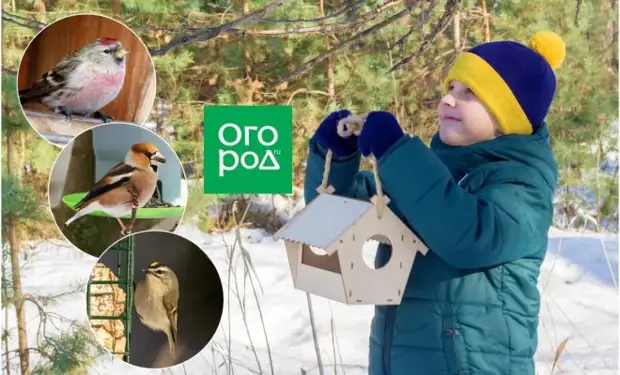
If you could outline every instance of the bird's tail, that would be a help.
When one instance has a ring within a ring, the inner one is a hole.
[[[30,88],[26,89],[25,89],[18,92],[20,101],[23,104],[32,102],[36,102],[40,99],[40,95],[39,95]]]
[[[176,335],[174,331],[170,327],[166,333],[167,333],[169,348],[171,355],[173,359],[176,359],[175,354],[176,356]]]
[[[80,218],[98,209],[95,204],[91,204],[89,205],[84,207],[80,210],[77,212],[70,218],[65,222],[65,226],[69,226],[71,223]]]

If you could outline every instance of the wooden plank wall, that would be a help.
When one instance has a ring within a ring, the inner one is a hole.
[[[127,71],[124,86],[118,97],[101,110],[119,121],[141,124],[146,120],[153,106],[156,92],[156,76],[150,55],[142,42],[128,27],[117,21],[98,15],[90,14],[72,16],[56,21],[37,35],[27,48],[19,67],[18,84],[19,91],[26,88],[36,81],[43,74],[54,67],[65,55],[103,36],[118,39],[129,51],[127,63]],[[54,132],[58,134],[74,136],[73,131],[66,133],[62,129],[67,129],[66,125],[59,124]],[[36,104],[24,104],[24,109],[40,110],[49,111],[46,107]],[[31,121],[32,126],[38,131],[49,132],[49,128],[41,129],[36,128],[38,121]],[[62,121],[65,116],[59,116],[57,121]]]

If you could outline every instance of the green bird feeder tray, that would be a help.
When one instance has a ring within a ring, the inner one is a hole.
[[[155,219],[178,218],[182,217],[184,207],[156,207],[152,208],[148,208],[138,208],[136,215],[136,219]],[[74,207],[88,192],[81,192],[79,193],[74,193],[66,195],[62,198],[63,203],[73,210],[77,211]],[[106,217],[113,217],[102,211],[94,211],[87,215],[93,216]],[[129,213],[120,217],[123,219],[131,219],[131,211]]]

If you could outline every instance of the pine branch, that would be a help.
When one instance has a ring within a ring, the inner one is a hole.
[[[424,40],[416,52],[403,59],[392,67],[386,74],[389,74],[399,68],[404,66],[420,55],[425,52],[436,39],[438,35],[442,33],[449,24],[457,9],[460,2],[460,0],[447,0],[444,8],[444,12],[438,21],[433,26],[430,37]]]
[[[149,51],[152,56],[161,56],[177,48],[193,42],[206,41],[217,37],[226,30],[251,22],[258,22],[268,14],[272,13],[279,7],[284,4],[287,0],[276,0],[273,2],[261,9],[248,14],[236,20],[219,25],[215,27],[210,27],[193,34],[183,36],[157,49],[150,49]]]
[[[46,26],[47,24],[38,20],[25,17],[7,12],[3,9],[2,10],[3,19],[7,19],[4,17],[9,17],[15,20],[22,22],[26,22],[32,25],[33,26],[38,26],[39,28],[40,29]]]
[[[404,43],[407,38],[415,31],[423,28],[423,27],[429,19],[430,15],[436,6],[437,0],[430,0],[428,6],[428,7],[422,14],[418,23],[410,28],[410,30],[393,44],[394,47],[398,47],[401,52],[404,47]],[[410,7],[414,5],[410,4]],[[423,1],[425,0],[420,0]]]
[[[281,35],[296,34],[319,33],[330,33],[340,31],[374,20],[378,17],[385,11],[399,4],[402,1],[398,0],[387,3],[368,12],[361,15],[356,19],[351,21],[339,23],[333,23],[329,24],[305,27],[294,29],[277,29],[255,30],[230,30],[234,33],[238,33],[247,34],[255,36],[268,35]]]
[[[270,5],[258,11],[235,20],[215,27],[194,26],[185,24],[176,26],[144,25],[133,27],[134,30],[147,31],[147,30],[160,31],[194,33],[194,35],[184,36],[158,49],[150,49],[152,56],[162,55],[183,45],[196,41],[205,41],[225,34],[263,36],[276,36],[298,34],[330,33],[343,31],[367,22],[375,20],[382,12],[399,4],[402,0],[391,1],[361,15],[354,20],[345,22],[336,22],[296,28],[292,29],[241,29],[232,26],[248,23],[252,21],[259,22],[284,23],[316,22],[321,23],[330,19],[336,18],[346,12],[357,8],[366,0],[358,0],[324,17],[308,19],[280,20],[268,19],[259,15],[270,13],[285,0]],[[39,30],[47,24],[15,15],[3,11],[3,19],[10,23],[35,30]],[[12,18],[19,18],[29,22],[36,22],[36,24],[26,24]],[[273,6],[273,10],[267,9]],[[12,70],[7,72],[13,74]]]
[[[27,28],[38,31],[42,29],[46,24],[39,21],[27,18],[14,14],[8,13],[3,8],[2,13],[2,20],[9,23],[14,24],[18,26]]]
[[[356,9],[367,0],[358,0],[350,4],[344,6],[338,10],[323,17],[304,19],[281,20],[275,19],[264,18],[263,21],[273,23],[297,23],[316,22],[320,23],[331,19],[336,18],[345,13]]]
[[[411,9],[407,8],[391,16],[385,20],[376,24],[369,28],[355,35],[334,47],[302,64],[300,68],[280,79],[273,84],[272,87],[276,87],[287,81],[294,79],[310,70],[311,68],[331,55],[344,49],[355,42],[381,29],[411,13]],[[375,12],[382,13],[387,7],[392,5],[392,3],[388,3],[383,6],[383,8],[377,8],[371,12]]]
[[[349,11],[354,11],[367,0],[358,0],[350,4],[344,6],[334,12],[322,17],[303,19],[276,19],[263,17],[258,21],[268,23],[317,23],[321,24],[327,21],[336,18]],[[179,26],[138,26],[133,29],[138,30],[150,30],[181,31],[188,31],[193,29],[198,30],[203,27],[188,26],[183,24]],[[243,13],[236,12],[232,11],[227,7],[214,4],[206,4],[206,6],[224,12],[221,14],[208,14],[211,15],[220,17],[225,15],[243,17]]]
[[[222,34],[233,34],[259,36],[273,36],[297,34],[328,33],[342,31],[367,22],[375,20],[382,12],[397,5],[403,1],[399,0],[390,2],[375,9],[361,15],[355,20],[345,22],[303,27],[292,29],[244,29],[232,28],[222,31]],[[142,30],[184,31],[188,32],[191,31],[201,30],[202,27],[182,25],[180,26],[145,26],[136,28]]]
[[[583,0],[576,0],[576,4],[574,19],[574,25],[575,27],[579,27],[579,19],[582,3],[583,5]]]

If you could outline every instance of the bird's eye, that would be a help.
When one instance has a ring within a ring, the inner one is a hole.
[[[111,52],[111,50],[109,49],[107,49],[105,50],[104,51],[105,54],[110,54]]]

